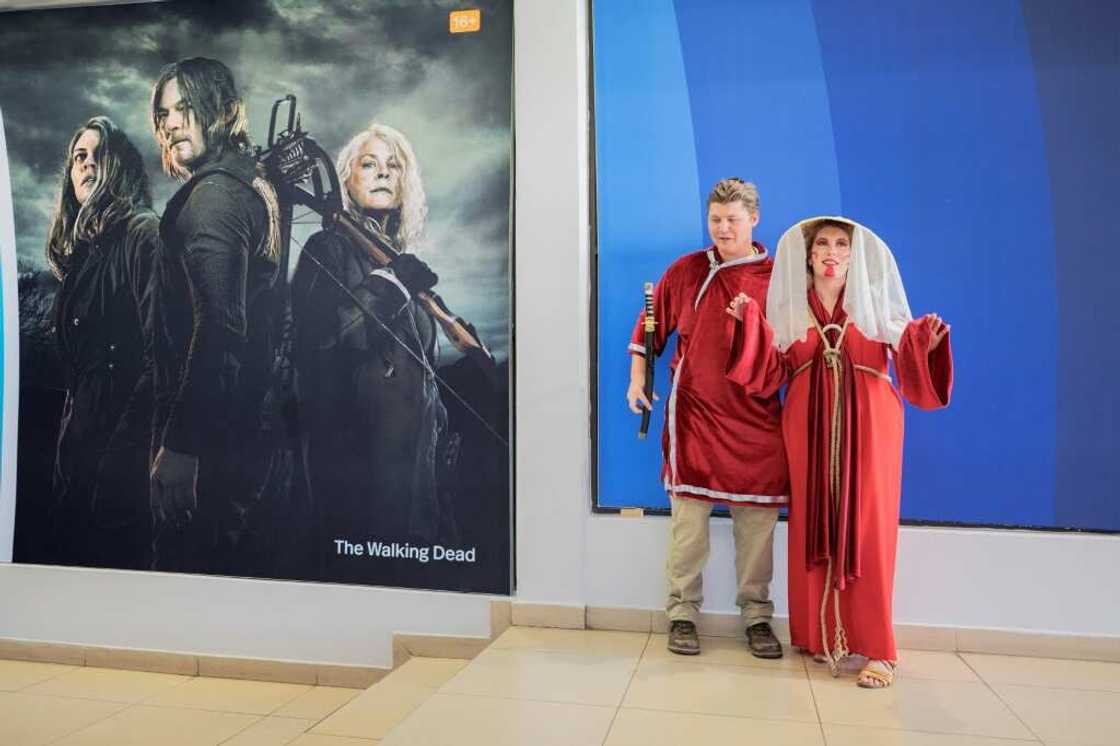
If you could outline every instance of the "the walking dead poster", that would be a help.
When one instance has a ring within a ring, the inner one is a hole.
[[[179,1],[2,13],[0,100],[16,243],[0,247],[18,273],[18,320],[12,303],[3,333],[19,337],[18,393],[16,433],[5,432],[4,449],[16,448],[15,490],[13,562],[508,593],[510,586],[511,145],[512,1],[474,3],[328,0]],[[10,356],[3,375],[18,373]]]

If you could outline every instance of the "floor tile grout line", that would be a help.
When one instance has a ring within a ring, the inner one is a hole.
[[[739,715],[707,711],[677,710],[656,709],[651,707],[625,706],[619,709],[624,709],[642,712],[652,712],[659,713],[731,719],[740,720],[759,721],[778,724],[795,724],[812,725],[820,721],[814,721],[792,718],[786,718],[766,717],[758,715]]]
[[[980,680],[984,685],[996,698],[1023,726],[1040,744],[1043,740],[1029,725],[1010,704],[1006,702],[1002,696],[995,690],[994,686],[983,677],[958,651],[956,655]]]
[[[522,653],[526,652],[535,653],[560,654],[587,657],[606,658],[630,658],[635,657],[631,654],[607,653],[596,651],[575,650],[521,647],[514,648],[493,648],[488,650],[491,654],[496,653]],[[479,659],[477,657],[468,663],[474,663]],[[637,657],[641,658],[641,652]]]
[[[1027,739],[1004,736],[968,733],[922,729],[889,727],[855,722],[826,721],[821,717],[822,725],[831,725],[866,728],[878,730],[923,733],[933,735],[944,735],[962,737],[986,738],[1004,740],[1014,743],[1042,743],[1041,739],[1022,720],[1014,710],[993,691],[999,703],[1007,709],[1026,729],[1033,738]],[[982,684],[991,691],[991,686],[982,680],[975,682],[950,681],[927,679],[922,679],[921,681],[955,684]]]
[[[486,693],[474,693],[443,691],[438,691],[434,693],[444,696],[466,697],[498,700],[516,702],[530,702],[563,706],[591,707],[600,708],[610,708],[614,707],[613,705],[582,702],[578,702],[567,700],[561,701],[536,698],[518,697],[512,697]]]
[[[13,692],[23,691],[30,687],[40,685],[57,678],[83,668],[82,666],[71,666],[70,670],[59,671],[45,678],[23,686],[17,689],[9,690]],[[15,662],[40,663],[36,661],[17,661]],[[51,665],[71,665],[69,664],[48,664]]]
[[[817,718],[817,722],[821,735],[822,746],[828,746],[828,740],[820,713],[820,709],[816,698],[815,689],[813,685],[813,679],[808,668],[807,655],[800,654],[802,666],[809,688],[811,698]]]
[[[76,729],[46,743],[44,746],[49,746],[58,743],[63,740],[84,731],[121,714],[134,705],[127,705],[117,710],[82,727]],[[105,703],[108,704],[121,704],[119,703]]]
[[[604,746],[609,739],[616,721],[639,669],[652,640],[652,633],[646,634],[646,640],[641,652],[635,662],[634,668],[628,680],[625,688],[620,698],[610,722],[601,743]]]
[[[826,723],[834,726],[886,732],[911,733],[926,735],[943,736],[954,736],[958,738],[966,738],[1005,741],[1009,744],[1036,744],[1041,742],[1034,739],[1015,738],[1007,736],[989,735],[979,735],[968,733],[937,731],[923,729],[887,727],[879,725],[870,725],[855,723]],[[1079,746],[1071,743],[1064,746]]]
[[[230,741],[262,721],[269,716],[268,715],[264,715],[249,723],[243,728],[226,738],[218,742],[215,746],[220,746]]]

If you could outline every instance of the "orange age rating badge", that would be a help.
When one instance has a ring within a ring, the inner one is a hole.
[[[450,33],[468,33],[480,31],[481,25],[481,12],[478,8],[471,10],[451,11],[449,18]]]

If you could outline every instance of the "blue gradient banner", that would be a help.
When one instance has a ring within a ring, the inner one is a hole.
[[[1120,158],[1114,127],[1120,105],[1120,61],[1115,39],[1120,7],[1082,1],[1060,9],[1028,0],[921,2],[892,5],[863,0],[595,2],[594,6],[595,106],[598,219],[598,506],[667,508],[658,479],[659,441],[637,442],[636,421],[623,404],[628,372],[626,344],[640,306],[642,282],[657,279],[674,258],[707,245],[703,200],[717,179],[737,175],[759,185],[762,207],[756,237],[771,248],[787,226],[808,215],[838,212],[866,224],[886,240],[897,257],[915,315],[936,311],[952,323],[957,382],[951,408],[934,414],[907,411],[902,514],[907,521],[1120,531],[1120,502],[1115,501],[1118,397],[1113,385],[1120,333],[1103,318],[1103,303],[1120,291],[1120,273],[1108,270],[1104,215],[1119,193],[1114,178]],[[668,380],[662,359],[658,387],[664,402]]]

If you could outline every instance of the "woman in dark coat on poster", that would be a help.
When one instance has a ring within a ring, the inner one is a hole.
[[[54,562],[102,567],[146,569],[151,540],[148,475],[153,393],[150,338],[153,325],[153,268],[158,248],[158,219],[151,208],[151,192],[140,154],[127,137],[108,117],[93,117],[76,132],[68,147],[57,209],[46,246],[47,261],[61,283],[54,304],[55,337],[68,391],[60,425],[53,479]]]
[[[336,539],[363,545],[368,541],[425,547],[435,541],[454,541],[454,520],[439,487],[440,464],[446,460],[447,414],[434,373],[439,361],[435,319],[416,301],[416,295],[435,286],[438,277],[413,254],[424,228],[427,208],[417,161],[408,139],[391,127],[374,124],[354,137],[342,150],[336,162],[346,208],[361,224],[373,223],[404,252],[387,267],[380,267],[357,244],[329,229],[312,235],[303,249],[292,284],[292,301],[296,332],[295,357],[299,374],[301,417],[307,432],[310,479],[318,523],[314,550],[324,577],[383,583],[409,583],[422,576],[428,566],[412,557],[354,557],[336,547]]]

